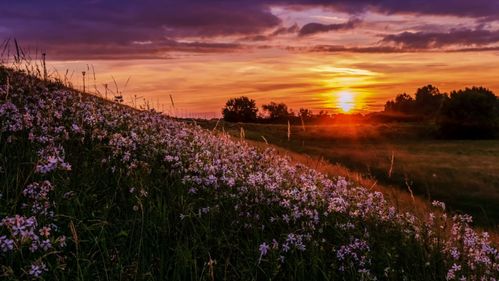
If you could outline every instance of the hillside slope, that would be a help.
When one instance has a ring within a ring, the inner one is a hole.
[[[139,111],[65,88],[56,83],[44,82],[22,73],[0,68],[0,275],[7,280],[23,280],[34,278],[50,280],[375,280],[495,280],[499,274],[499,253],[490,244],[487,233],[476,233],[469,225],[471,218],[465,215],[448,218],[443,203],[435,202],[436,211],[423,219],[390,206],[380,193],[355,186],[341,178],[330,178],[303,165],[296,164],[270,150],[258,149],[223,135],[216,135],[197,127],[186,125],[154,112]]]

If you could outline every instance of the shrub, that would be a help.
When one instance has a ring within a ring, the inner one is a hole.
[[[481,87],[473,87],[451,92],[449,100],[444,104],[441,115],[439,119],[439,125],[441,134],[446,137],[463,138],[489,138],[494,136],[498,123],[497,97],[488,89]]]

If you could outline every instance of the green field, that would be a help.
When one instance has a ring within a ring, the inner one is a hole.
[[[393,185],[430,200],[436,199],[446,202],[451,210],[472,214],[477,225],[489,228],[496,228],[499,221],[499,140],[443,140],[432,138],[432,128],[423,125],[405,124],[359,124],[291,126],[291,135],[288,141],[288,126],[277,124],[236,124],[219,122],[218,127],[239,138],[242,126],[246,138],[276,145],[292,151],[322,158],[334,164],[339,164],[385,185]],[[200,124],[206,128],[213,129],[215,125],[214,121]]]

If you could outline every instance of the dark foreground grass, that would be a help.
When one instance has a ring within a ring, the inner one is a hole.
[[[499,273],[498,254],[485,233],[478,233],[469,227],[469,216],[446,217],[439,202],[434,205],[440,209],[421,217],[416,217],[389,205],[382,195],[354,185],[340,178],[329,178],[303,165],[297,165],[269,150],[259,150],[224,135],[218,135],[170,119],[154,112],[142,112],[67,89],[56,83],[44,82],[20,72],[0,68],[0,275],[3,280],[352,280],[454,280],[461,278],[472,280],[493,280]]]

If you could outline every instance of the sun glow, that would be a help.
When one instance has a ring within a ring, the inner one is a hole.
[[[354,108],[355,104],[354,95],[352,92],[346,91],[342,91],[337,94],[337,106],[342,112],[347,113],[348,113]]]

